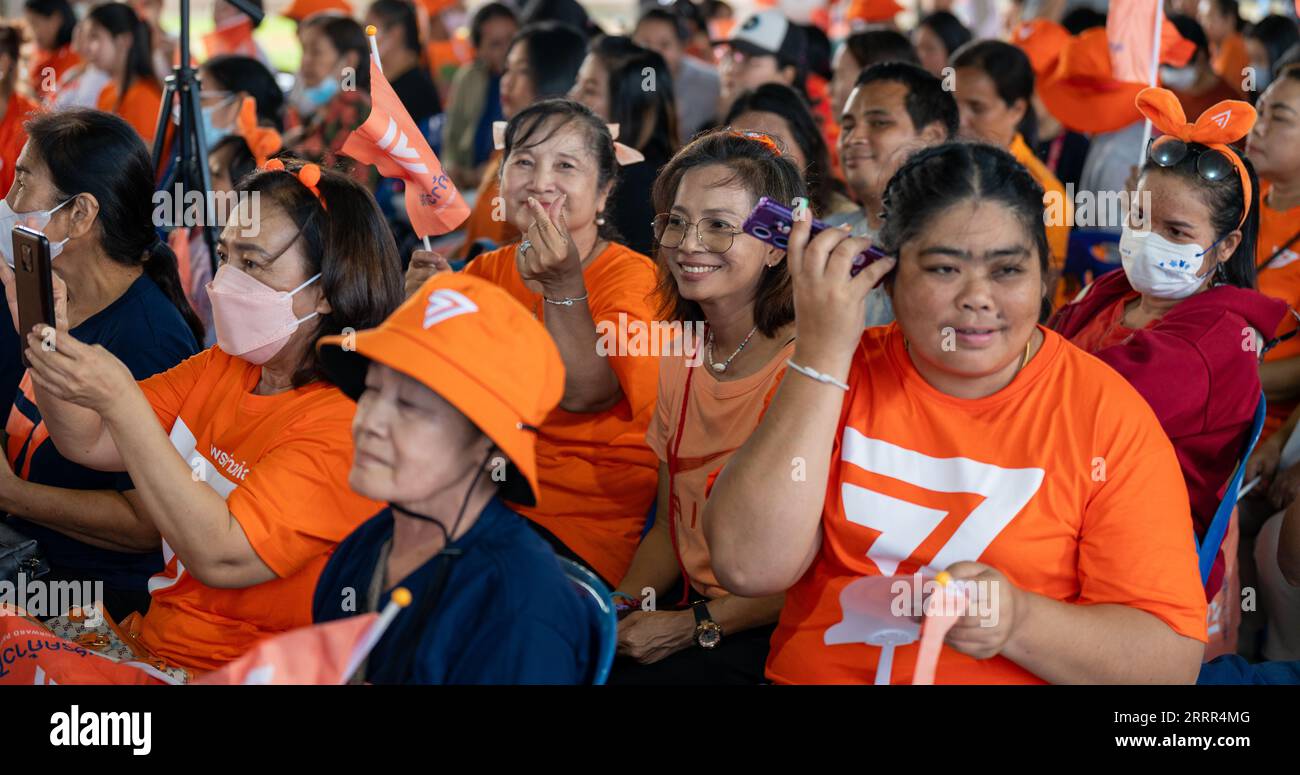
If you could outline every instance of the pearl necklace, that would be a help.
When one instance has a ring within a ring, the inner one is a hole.
[[[710,330],[707,345],[707,354],[710,365],[713,370],[720,373],[725,372],[730,363],[734,360],[745,347],[757,330],[757,326],[755,325],[733,353],[724,362],[720,363],[715,362],[712,357],[713,351],[713,343],[714,339],[712,330]]]

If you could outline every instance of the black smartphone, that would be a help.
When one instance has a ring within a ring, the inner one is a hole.
[[[30,366],[25,354],[26,337],[36,325],[55,326],[55,315],[50,247],[48,240],[42,233],[21,225],[13,226],[12,234],[15,262],[14,269],[19,317],[19,330],[24,352],[23,360],[25,366]]]

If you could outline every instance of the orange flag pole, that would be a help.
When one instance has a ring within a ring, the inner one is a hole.
[[[393,591],[390,601],[362,640],[356,647],[353,653],[350,657],[343,675],[343,683],[347,683],[357,671],[370,652],[378,642],[388,627],[401,610],[410,604],[412,597],[411,593],[404,587],[399,587]]]

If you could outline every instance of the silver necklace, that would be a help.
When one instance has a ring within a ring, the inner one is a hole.
[[[712,329],[709,333],[709,339],[707,345],[707,353],[710,365],[713,370],[720,373],[725,371],[729,365],[739,354],[745,347],[757,330],[757,326],[755,325],[733,353],[723,363],[718,363],[713,360],[713,343],[714,339]]]

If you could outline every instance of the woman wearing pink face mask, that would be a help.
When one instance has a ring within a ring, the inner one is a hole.
[[[135,482],[143,516],[161,534],[165,569],[149,581],[152,604],[143,619],[124,623],[122,631],[138,633],[136,646],[151,658],[191,673],[220,667],[268,635],[310,623],[311,596],[317,577],[334,546],[380,507],[344,485],[352,459],[351,423],[355,405],[323,378],[314,344],[320,337],[377,326],[402,299],[397,251],[374,199],[356,183],[339,174],[273,160],[237,188],[251,206],[235,209],[218,242],[219,269],[209,289],[218,344],[168,371],[138,384],[115,358],[68,335],[60,312],[55,351],[43,351],[38,331],[26,339],[36,390],[52,440],[76,462],[101,470],[127,471]],[[62,308],[63,286],[56,282],[56,307]]]

